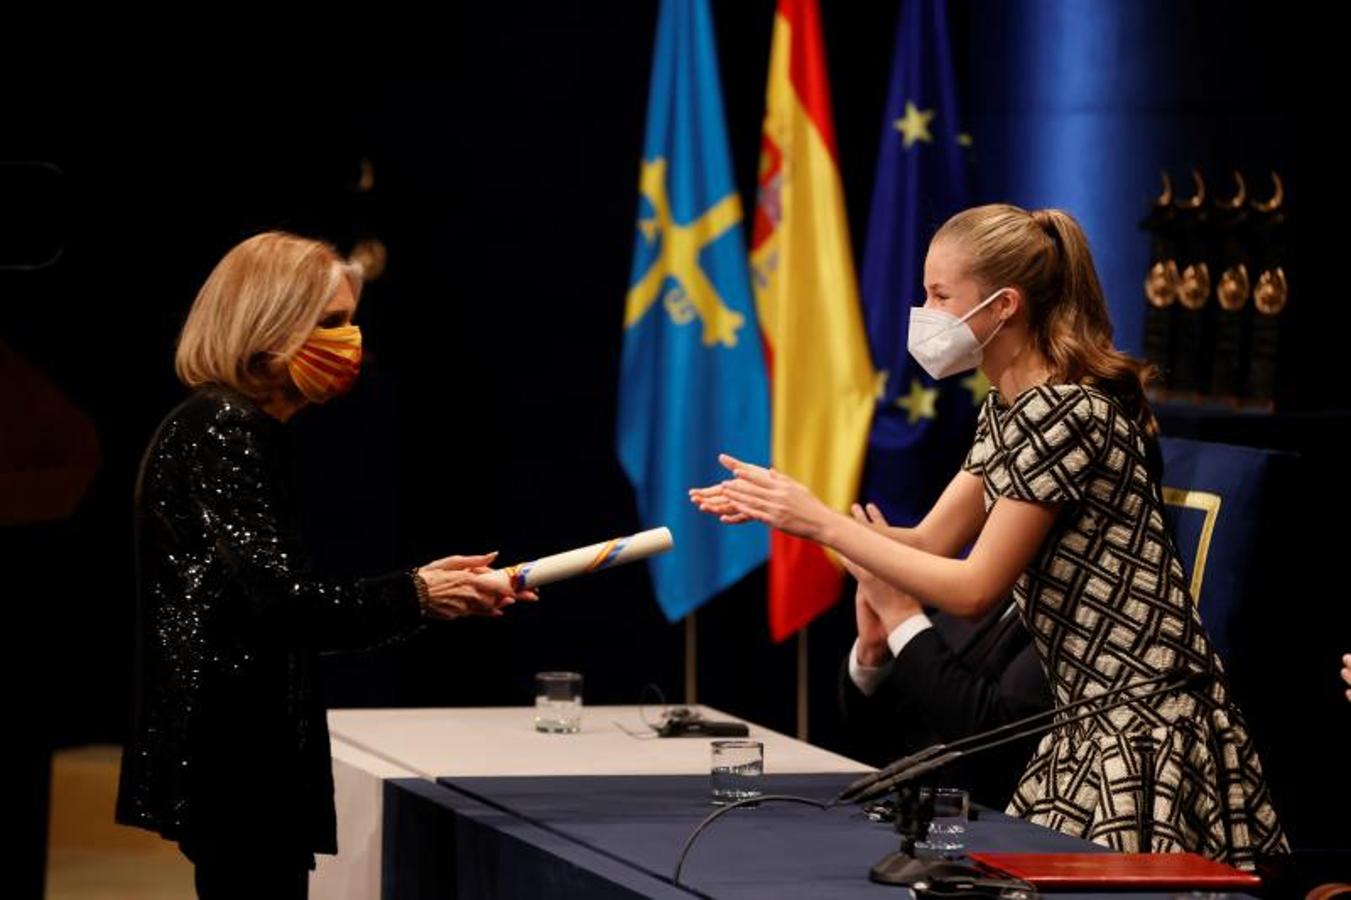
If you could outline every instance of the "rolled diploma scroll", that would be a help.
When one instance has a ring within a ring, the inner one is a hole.
[[[517,591],[528,589],[647,558],[670,550],[675,542],[668,528],[661,527],[553,555],[501,569],[499,573],[509,580],[513,589]]]

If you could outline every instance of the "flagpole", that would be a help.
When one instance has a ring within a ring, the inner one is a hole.
[[[692,611],[685,617],[685,675],[684,704],[690,706],[697,704],[697,628],[696,613]]]
[[[797,660],[797,738],[805,743],[808,739],[808,695],[807,691],[808,669],[808,626],[804,626],[798,633]]]

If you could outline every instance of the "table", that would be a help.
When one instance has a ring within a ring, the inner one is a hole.
[[[680,886],[670,878],[684,838],[708,812],[708,739],[649,739],[636,706],[587,707],[579,735],[540,734],[532,729],[532,708],[334,710],[330,714],[340,855],[319,857],[309,896],[347,900],[436,897],[665,898],[711,897],[747,900],[765,898],[906,896],[905,892],[867,882],[867,869],[899,843],[890,829],[867,821],[852,806],[824,813],[803,806],[769,806],[733,813],[716,824],[691,853]],[[764,741],[767,787],[826,799],[868,766],[747,722],[751,738]],[[1107,852],[1104,848],[988,811],[972,825],[967,845],[976,850],[1035,852]],[[709,718],[735,718],[710,707],[699,708]],[[1172,894],[1116,894],[1112,897],[1167,898]],[[1054,894],[1065,899],[1092,894]]]

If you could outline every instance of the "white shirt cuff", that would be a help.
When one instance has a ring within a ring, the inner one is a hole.
[[[899,656],[908,643],[918,634],[932,627],[930,619],[924,613],[919,613],[905,620],[888,635],[887,642],[893,657]]]
[[[858,651],[859,645],[857,637],[849,652],[848,663],[849,676],[861,693],[867,696],[871,696],[886,676],[890,663],[877,667],[861,665],[858,660]],[[888,636],[887,642],[893,658],[899,655],[905,647],[915,636],[932,627],[932,623],[926,615],[921,613],[907,619],[895,628]]]
[[[878,666],[865,666],[858,662],[859,641],[856,639],[849,652],[848,661],[848,671],[851,679],[855,685],[864,696],[871,696],[886,676],[888,665]]]

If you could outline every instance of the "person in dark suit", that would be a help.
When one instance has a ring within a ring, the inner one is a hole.
[[[936,743],[948,743],[1051,708],[1052,699],[1038,658],[1011,595],[978,620],[970,621],[942,613],[927,613],[915,599],[876,578],[864,578],[854,596],[859,635],[841,669],[839,693],[852,756],[878,766]],[[965,788],[976,803],[1003,809],[1039,739],[1034,736],[950,765],[938,778],[940,784]],[[870,503],[866,511],[855,506],[855,516],[885,528],[880,510]]]

